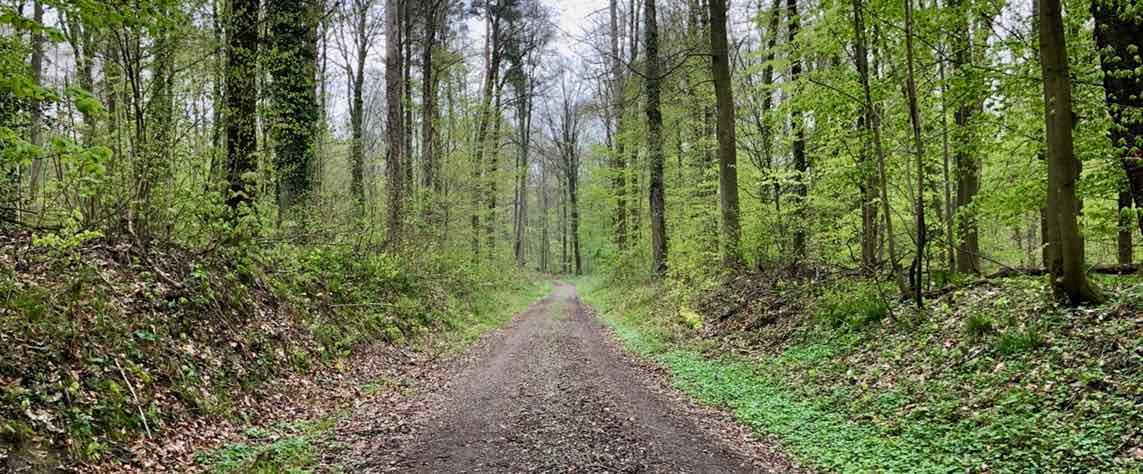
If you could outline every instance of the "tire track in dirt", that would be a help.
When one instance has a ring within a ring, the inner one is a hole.
[[[333,456],[342,467],[355,472],[802,472],[770,443],[758,441],[721,411],[699,407],[667,386],[660,371],[620,350],[607,332],[581,303],[573,286],[557,282],[550,294],[443,369],[436,380],[423,380],[420,393],[373,402],[352,414],[339,432],[343,440],[333,444],[347,445]]]

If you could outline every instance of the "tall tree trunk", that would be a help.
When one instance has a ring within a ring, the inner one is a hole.
[[[651,218],[651,239],[652,273],[660,277],[666,273],[668,246],[665,219],[665,204],[663,172],[662,116],[660,108],[660,72],[656,0],[645,0],[644,4],[645,10],[644,29],[647,58],[645,84],[649,174],[649,202]]]
[[[385,18],[386,22],[386,71],[385,75],[386,89],[386,142],[388,150],[386,164],[386,189],[387,203],[386,226],[386,247],[394,251],[400,242],[403,215],[402,210],[404,199],[404,178],[402,170],[404,163],[404,139],[402,105],[404,94],[401,40],[403,36],[400,28],[401,9],[399,0],[386,0]]]
[[[412,62],[412,13],[409,0],[401,0],[402,17],[400,29],[401,33],[403,53],[401,57],[403,78],[403,101],[402,99],[404,153],[402,165],[404,176],[403,182],[407,189],[406,193],[411,194],[415,191],[416,183],[414,176],[415,166],[414,162],[416,155],[413,148],[413,135],[414,131],[412,93],[413,89],[411,80]]]
[[[916,232],[916,247],[913,262],[910,269],[910,283],[915,301],[918,307],[922,306],[923,283],[923,265],[927,234],[924,212],[924,150],[914,71],[915,56],[913,42],[913,0],[905,0],[906,57],[906,93],[912,130],[917,176],[917,192],[914,209],[914,213]]]
[[[1143,65],[1139,50],[1140,40],[1143,36],[1143,21],[1140,17],[1137,3],[1129,0],[1098,0],[1091,2],[1092,13],[1095,20],[1094,36],[1100,55],[1106,101],[1113,123],[1109,134],[1113,144],[1118,150],[1121,162],[1127,176],[1130,192],[1136,209],[1143,209],[1143,76],[1140,72]],[[1143,234],[1143,219],[1137,219],[1140,230]]]
[[[550,220],[549,211],[547,167],[547,158],[541,158],[540,163],[540,171],[541,175],[539,184],[540,202],[541,208],[540,212],[541,218],[541,238],[540,261],[539,268],[541,272],[549,272],[550,248],[551,245],[549,233],[549,224]]]
[[[619,45],[618,0],[609,0],[610,37],[611,59],[612,118],[614,125],[613,141],[614,145],[613,172],[615,176],[613,185],[616,193],[615,238],[616,246],[621,253],[626,250],[627,242],[627,214],[626,189],[627,185],[626,174],[626,161],[624,153],[624,140],[622,136],[625,101],[625,91],[622,66],[622,58]]]
[[[428,10],[425,22],[425,35],[422,56],[422,161],[421,187],[429,197],[424,207],[424,216],[426,221],[434,223],[438,216],[434,215],[435,202],[439,191],[439,179],[437,175],[436,153],[439,139],[436,128],[437,108],[436,95],[440,80],[433,68],[434,49],[437,48],[437,33],[446,27],[444,21],[447,11],[447,3],[443,0],[435,0],[425,5]]]
[[[735,114],[727,40],[726,21],[726,0],[709,0],[712,56],[712,73],[716,94],[718,113],[717,124],[720,204],[722,220],[722,232],[723,262],[725,266],[737,266],[741,261],[739,211],[735,125]]]
[[[907,285],[898,265],[892,222],[892,218],[887,189],[886,154],[882,141],[880,123],[880,115],[873,102],[870,81],[870,71],[867,57],[865,53],[867,44],[866,40],[862,0],[854,0],[854,25],[857,49],[856,59],[859,76],[863,91],[865,120],[873,141],[874,151],[877,157],[877,169],[879,181],[879,190],[888,248],[890,268],[899,289],[903,294],[907,289]]]
[[[795,231],[793,237],[793,250],[795,260],[800,261],[804,260],[807,252],[806,247],[805,215],[807,188],[805,180],[808,169],[808,165],[805,148],[805,134],[802,111],[796,106],[792,108],[791,124],[794,130],[794,139],[792,145],[792,153],[796,174],[793,192],[797,199]],[[800,19],[796,0],[787,0],[788,41],[791,49],[796,49],[797,36],[800,28]],[[793,50],[791,59],[790,78],[791,83],[797,84],[802,71],[801,57]]]
[[[771,173],[770,178],[763,178],[759,191],[759,199],[765,203],[768,192],[766,188],[767,182],[771,183],[774,203],[776,210],[775,214],[781,223],[780,212],[781,182],[777,179],[770,179],[774,170],[773,148],[774,138],[774,124],[770,113],[774,102],[773,94],[774,72],[773,62],[775,58],[782,10],[782,0],[774,0],[768,26],[769,30],[761,81],[762,85],[763,96],[759,114],[762,154],[762,163],[767,173]],[[764,37],[765,33],[760,32],[760,37]]]
[[[321,4],[315,0],[270,0],[267,7],[270,24],[271,45],[275,56],[269,64],[273,83],[271,99],[274,116],[271,133],[274,142],[275,166],[278,177],[278,196],[279,218],[285,217],[295,207],[305,203],[312,189],[314,146],[320,114],[317,98],[316,82],[318,21],[322,13]]]
[[[1048,186],[1048,219],[1054,224],[1061,265],[1050,268],[1052,275],[1052,287],[1057,296],[1065,297],[1072,304],[1103,301],[1102,295],[1088,280],[1085,272],[1083,243],[1077,220],[1080,204],[1075,193],[1076,181],[1080,173],[1080,164],[1074,155],[1072,131],[1073,121],[1071,86],[1060,0],[1039,0],[1040,36],[1039,40],[1045,100],[1045,118],[1047,137]]]
[[[484,155],[486,151],[488,130],[492,114],[492,104],[493,96],[499,82],[499,74],[501,55],[499,40],[500,32],[500,17],[493,14],[492,8],[489,4],[486,11],[485,67],[481,106],[478,111],[477,130],[473,167],[474,205],[471,219],[473,246],[474,253],[479,253],[480,245],[480,216],[481,198],[486,188],[485,179],[492,179],[484,176]]]
[[[862,176],[860,189],[862,204],[862,252],[861,256],[863,271],[872,272],[878,268],[877,200],[880,187],[877,172],[879,166],[868,167],[868,145],[863,145],[861,165]],[[865,96],[862,115],[857,122],[865,135],[872,138],[875,119],[869,89],[868,50],[865,38],[865,29],[862,8],[862,0],[853,0],[855,43],[855,66],[858,72]],[[879,142],[874,149],[878,155],[876,164],[883,163]],[[881,141],[878,133],[877,142]]]
[[[45,37],[40,30],[33,30],[31,37],[31,49],[32,47],[30,66],[31,78],[35,85],[40,85],[42,81]],[[30,104],[29,142],[35,146],[43,146],[43,105],[40,100],[33,99]],[[29,171],[28,201],[34,205],[39,200],[41,184],[44,175],[42,158],[37,157],[32,160]],[[44,9],[42,1],[36,0],[33,4],[33,21],[38,25],[43,25]],[[17,190],[16,197],[13,201],[14,207],[18,210],[23,207],[22,198]],[[16,188],[19,189],[19,180],[17,172],[17,179]]]
[[[258,73],[257,63],[259,42],[258,27],[259,0],[229,0],[230,12],[227,26],[228,42],[225,92],[226,98],[226,108],[223,119],[227,130],[227,173],[228,191],[227,202],[232,211],[237,211],[244,204],[252,203],[257,188],[256,123],[257,92],[256,81]],[[237,212],[232,212],[233,216],[237,217]]]
[[[954,157],[957,181],[956,214],[958,242],[956,256],[958,272],[980,274],[979,241],[975,212],[971,205],[980,187],[981,164],[977,155],[975,135],[972,130],[972,117],[981,111],[983,102],[978,94],[973,77],[973,42],[966,17],[967,12],[961,10],[961,0],[957,0],[951,6],[956,14],[957,19],[954,36],[959,38],[953,58],[954,67],[960,79],[958,83],[963,90],[957,96],[960,103],[955,113],[954,120],[957,132],[954,136],[956,141]]]
[[[495,95],[493,111],[493,130],[488,144],[490,148],[488,155],[488,169],[486,173],[487,189],[486,201],[487,211],[485,218],[485,237],[487,241],[489,256],[496,256],[496,233],[498,221],[497,208],[498,186],[500,166],[499,162],[501,143],[502,120],[501,111],[503,88],[498,85],[495,90]]]
[[[364,100],[363,93],[365,77],[365,65],[368,57],[370,44],[369,31],[369,10],[370,2],[356,1],[353,5],[353,44],[356,51],[355,64],[349,73],[351,92],[349,113],[351,134],[350,145],[350,163],[351,173],[350,194],[356,201],[358,212],[363,212],[365,200],[364,187],[364,133],[363,129],[364,109]]]

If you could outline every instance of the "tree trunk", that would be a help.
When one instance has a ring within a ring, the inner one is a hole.
[[[42,81],[45,37],[40,30],[33,30],[31,37],[31,78],[35,85],[40,85]],[[43,146],[43,105],[40,100],[32,99],[30,105],[29,142],[35,146]],[[42,178],[44,174],[43,169],[43,160],[37,157],[32,160],[29,171],[28,201],[34,206],[39,198]],[[44,7],[42,1],[36,0],[33,4],[33,21],[38,25],[43,25]],[[17,190],[16,197],[13,201],[14,207],[18,210],[23,207],[22,198]],[[19,189],[19,177],[17,172],[16,188]]]
[[[433,69],[433,53],[437,45],[437,33],[446,27],[444,20],[447,15],[447,5],[444,0],[437,0],[427,4],[428,15],[425,21],[425,36],[422,55],[422,167],[421,186],[429,197],[424,206],[424,217],[427,222],[434,223],[437,217],[434,213],[435,203],[439,189],[439,179],[437,175],[436,152],[438,137],[435,123],[437,112],[436,96],[440,78]]]
[[[356,60],[353,69],[350,73],[351,98],[349,111],[351,132],[350,147],[350,156],[351,178],[350,191],[352,196],[357,202],[360,212],[364,211],[365,196],[364,191],[364,133],[363,129],[364,107],[363,93],[365,77],[364,71],[369,51],[370,43],[368,28],[369,2],[354,2],[354,39],[353,43],[356,50]]]
[[[314,145],[320,113],[317,100],[316,81],[318,20],[321,14],[321,4],[314,0],[270,0],[267,8],[270,21],[270,35],[275,58],[269,63],[273,82],[271,96],[274,113],[272,136],[274,142],[275,166],[278,178],[278,202],[280,218],[287,215],[295,207],[304,203],[312,189]]]
[[[874,150],[877,157],[877,167],[880,197],[888,248],[890,268],[899,290],[904,294],[907,289],[906,282],[899,268],[896,253],[891,213],[887,190],[886,155],[882,141],[880,123],[880,115],[873,103],[870,82],[870,74],[868,60],[866,54],[866,42],[862,0],[854,0],[854,26],[858,53],[856,58],[860,81],[863,89],[865,122],[872,137]]]
[[[980,274],[980,269],[978,228],[974,209],[970,207],[980,187],[981,164],[976,152],[976,142],[972,127],[972,117],[980,112],[983,102],[978,96],[969,96],[965,91],[956,95],[960,103],[954,115],[954,122],[956,126],[954,155],[957,183],[956,209],[957,233],[958,238],[956,255],[957,271],[963,273]],[[953,64],[957,74],[961,79],[958,84],[966,91],[976,91],[971,70],[973,66],[972,55],[973,47],[965,12],[960,10],[961,4],[959,0],[951,6],[957,15],[957,19],[954,36],[959,38],[953,58]]]
[[[1099,0],[1091,2],[1091,9],[1095,21],[1094,36],[1100,55],[1106,101],[1113,123],[1109,134],[1113,145],[1118,148],[1121,162],[1127,176],[1130,192],[1136,209],[1143,209],[1143,76],[1140,72],[1143,65],[1139,50],[1140,40],[1143,36],[1143,21],[1139,15],[1137,3],[1127,0]],[[1143,219],[1138,219],[1139,230],[1143,235]]]
[[[386,248],[394,250],[401,240],[402,208],[404,200],[404,138],[402,106],[404,95],[402,50],[400,40],[403,36],[400,26],[401,22],[401,9],[399,0],[386,0],[385,18],[386,42],[386,61],[385,72],[386,94],[386,142],[388,150],[385,170],[387,179],[386,186],[387,207],[386,224]]]
[[[645,40],[647,59],[645,84],[649,173],[649,202],[651,218],[651,239],[652,273],[659,277],[666,273],[668,245],[665,225],[665,204],[663,170],[662,117],[660,107],[660,68],[658,50],[658,32],[656,6],[656,0],[646,0],[644,4],[645,8]]]
[[[257,187],[256,127],[257,89],[256,85],[259,38],[258,31],[259,0],[229,0],[230,12],[227,25],[228,43],[225,92],[226,100],[226,110],[223,116],[227,131],[227,173],[228,189],[227,202],[236,220],[240,206],[252,203]]]
[[[622,68],[622,59],[619,45],[618,0],[609,0],[609,7],[611,60],[611,86],[613,98],[612,120],[614,120],[614,147],[612,151],[614,155],[613,170],[615,176],[613,185],[616,193],[615,242],[620,254],[626,250],[627,242],[627,215],[626,189],[627,185],[626,174],[626,162],[624,154],[624,140],[622,136],[622,128],[625,104],[625,91]]]
[[[792,145],[792,154],[796,173],[793,193],[797,198],[795,217],[796,222],[793,238],[793,245],[794,259],[799,262],[805,259],[807,252],[806,246],[805,215],[807,188],[805,183],[808,166],[805,148],[806,144],[802,110],[793,106],[791,114],[791,123],[794,130],[794,139]],[[788,41],[791,48],[795,50],[797,37],[800,27],[800,19],[796,0],[787,0]],[[796,85],[802,72],[801,59],[796,51],[792,51],[791,56],[790,81]]]
[[[864,272],[873,272],[878,268],[877,202],[879,192],[877,167],[870,168],[867,164],[869,145],[863,145],[861,165],[862,175],[860,192],[862,201],[862,266]],[[873,114],[869,92],[868,53],[865,41],[865,29],[862,8],[862,0],[853,0],[854,15],[855,47],[855,63],[866,97],[862,115],[858,121],[859,126],[867,136],[871,136],[873,125],[876,120]],[[881,153],[879,144],[876,153]],[[877,163],[882,163],[879,154]]]
[[[1071,87],[1060,0],[1039,0],[1040,36],[1039,40],[1045,100],[1045,118],[1047,138],[1048,186],[1048,218],[1055,228],[1061,266],[1052,268],[1052,287],[1057,296],[1064,297],[1072,304],[1103,301],[1102,296],[1088,280],[1084,269],[1084,250],[1077,219],[1080,203],[1075,194],[1076,181],[1080,173],[1080,164],[1074,155],[1072,131],[1073,119]]]
[[[1132,221],[1133,213],[1130,193],[1126,191],[1119,191],[1118,198],[1119,224],[1117,234],[1117,260],[1119,264],[1129,264],[1133,263]]]
[[[906,92],[914,143],[915,163],[917,174],[917,194],[915,204],[916,248],[913,262],[910,269],[910,283],[915,301],[918,307],[922,306],[922,267],[927,234],[924,212],[924,169],[923,165],[924,151],[914,71],[913,22],[913,9],[912,0],[905,0],[906,56]]]
[[[741,263],[739,209],[735,128],[735,114],[727,40],[726,13],[726,0],[709,0],[712,59],[712,71],[718,108],[717,124],[720,204],[722,221],[723,266],[737,266]]]

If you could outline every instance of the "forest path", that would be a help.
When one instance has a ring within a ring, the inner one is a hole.
[[[445,368],[442,375],[405,388],[413,394],[360,407],[339,430],[338,453],[324,455],[324,461],[357,472],[798,472],[773,446],[753,439],[748,432],[720,411],[696,406],[667,385],[662,374],[622,350],[580,301],[573,285],[557,282],[552,293],[533,305]]]

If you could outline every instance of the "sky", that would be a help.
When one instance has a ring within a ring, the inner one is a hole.
[[[576,48],[576,43],[584,37],[584,29],[591,21],[590,17],[593,13],[600,16],[599,21],[607,17],[608,0],[546,0],[546,4],[554,8],[558,16],[557,23],[560,31],[556,40],[558,49],[565,54],[571,54]]]

